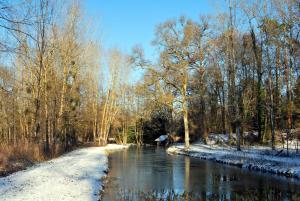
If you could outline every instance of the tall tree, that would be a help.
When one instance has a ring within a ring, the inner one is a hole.
[[[178,96],[178,101],[181,105],[184,123],[185,143],[185,148],[188,149],[190,140],[189,129],[188,101],[189,95],[188,88],[191,72],[199,71],[199,72],[204,70],[204,58],[202,41],[205,36],[205,32],[208,28],[207,20],[203,20],[201,24],[199,24],[181,17],[179,20],[172,20],[160,25],[156,32],[156,38],[154,43],[160,50],[160,61],[156,70],[159,78],[167,85],[171,86],[174,94]]]

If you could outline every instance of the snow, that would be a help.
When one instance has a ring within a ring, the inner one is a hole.
[[[154,140],[157,142],[161,142],[165,141],[168,137],[168,135],[162,135],[158,138]]]
[[[234,148],[221,146],[217,145],[206,145],[200,142],[192,144],[188,150],[185,150],[183,144],[178,144],[170,147],[166,150],[170,154],[177,154],[186,155],[203,159],[212,160],[221,163],[237,166],[251,170],[254,170],[266,172],[283,175],[289,177],[294,177],[300,179],[300,155],[294,154],[289,157],[285,156],[277,156],[276,153],[278,152],[273,152],[269,147],[255,146],[250,147],[242,148],[242,151],[238,151]]]
[[[228,143],[229,139],[228,135],[226,134],[211,134],[208,136],[207,143],[210,144],[224,144]],[[235,139],[235,134],[232,134],[232,138]]]
[[[78,200],[82,201],[87,200],[99,200],[99,193],[103,188],[101,179],[106,176],[108,169],[108,163],[107,154],[111,151],[127,148],[129,146],[110,144],[105,147],[93,147],[80,149],[73,151],[58,158],[42,163],[36,165],[26,170],[17,172],[9,176],[0,179],[0,201],[36,200],[34,201],[43,200],[55,201],[64,200]]]
[[[300,136],[300,129],[292,129],[291,132],[291,137],[287,143],[286,138],[286,133],[281,133],[281,134],[284,138],[284,145],[281,144],[283,143],[278,143],[275,148],[282,149],[283,145],[286,148],[288,142],[289,148],[292,150],[290,151],[294,151],[298,148],[296,147],[300,147],[300,141],[295,138],[296,134]],[[229,139],[229,135],[227,134],[219,133],[210,133],[207,138],[206,141],[207,144],[212,145],[217,145],[228,146]],[[246,144],[252,144],[251,140],[255,141],[256,140],[258,139],[258,133],[257,131],[254,131],[250,132],[245,132],[243,133],[244,139]],[[232,142],[236,144],[236,140],[237,138],[235,133],[233,133],[231,134]]]

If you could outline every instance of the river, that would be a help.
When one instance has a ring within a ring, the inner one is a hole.
[[[290,179],[265,173],[250,171],[236,167],[220,164],[210,161],[176,155],[168,155],[164,149],[159,147],[148,147],[140,148],[132,147],[127,150],[113,153],[109,155],[109,171],[103,197],[103,201],[126,200],[142,200],[147,197],[155,195],[164,196],[180,194],[186,197],[190,195],[191,199],[187,198],[186,200],[193,200],[192,197],[198,198],[196,200],[256,200],[260,201],[267,200],[275,200],[300,201],[300,181],[296,179]]]

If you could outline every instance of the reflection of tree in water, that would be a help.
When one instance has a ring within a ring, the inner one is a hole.
[[[220,194],[205,192],[199,193],[189,192],[183,191],[185,192],[176,192],[172,190],[151,191],[147,192],[130,190],[123,190],[125,189],[120,190],[117,197],[119,201],[232,201],[230,200],[246,201],[278,201],[284,200],[289,201],[295,201],[300,200],[300,193],[296,192],[282,193],[279,189],[267,188],[266,189],[252,190],[246,190],[242,192],[236,192],[236,191],[225,193],[227,194],[220,193]]]
[[[110,170],[108,178],[111,183],[106,184],[105,192],[102,199],[106,201],[115,200],[131,200],[135,201],[152,200],[193,200],[216,200],[220,201],[235,200],[255,200],[259,201],[272,200],[285,200],[289,201],[300,200],[299,182],[294,181],[287,184],[284,178],[268,176],[262,173],[254,173],[234,167],[229,167],[208,161],[205,161],[184,156],[177,156],[167,155],[164,149],[157,147],[139,148],[133,147],[123,152],[115,153],[110,155]]]

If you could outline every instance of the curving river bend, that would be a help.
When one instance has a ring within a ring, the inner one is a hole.
[[[140,148],[132,147],[127,150],[113,153],[109,155],[109,166],[110,170],[108,176],[103,197],[103,201],[124,200],[141,200],[141,191],[144,196],[147,192],[162,194],[172,191],[179,194],[186,192],[190,192],[199,200],[256,200],[260,201],[267,200],[275,200],[300,201],[300,181],[296,179],[289,179],[264,173],[250,171],[236,167],[220,164],[210,161],[187,157],[188,156],[168,155],[164,149],[159,147],[148,147]]]

